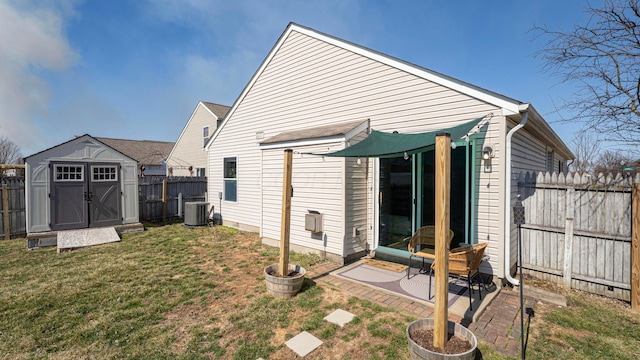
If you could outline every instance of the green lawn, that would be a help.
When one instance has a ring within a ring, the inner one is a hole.
[[[55,248],[26,251],[26,240],[20,239],[0,242],[0,359],[117,359],[126,358],[149,359],[256,359],[260,357],[276,359],[295,358],[295,354],[284,346],[284,342],[302,331],[307,331],[324,341],[323,345],[304,359],[407,359],[408,355],[405,328],[414,318],[351,296],[329,285],[318,285],[308,277],[301,293],[293,299],[276,299],[266,293],[263,275],[264,267],[278,261],[278,249],[261,245],[257,235],[222,227],[190,229],[178,224],[148,228],[145,232],[125,235],[121,242],[57,254]],[[560,309],[551,308],[535,320],[527,357],[533,359],[558,358],[636,358],[640,352],[639,316],[618,303],[572,292],[569,307]],[[341,328],[322,320],[337,307],[357,314],[354,321]],[[310,269],[321,260],[315,256],[292,254],[291,261]],[[484,359],[504,359],[485,344],[480,344]]]

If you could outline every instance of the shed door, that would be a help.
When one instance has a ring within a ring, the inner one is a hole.
[[[119,164],[90,164],[89,189],[90,199],[89,203],[90,227],[97,227],[110,226],[122,224],[121,207],[121,192],[119,178]]]
[[[51,170],[51,192],[50,196],[51,212],[51,230],[62,230],[84,228],[88,227],[89,222],[87,202],[88,190],[86,175],[87,169],[86,163],[52,163]]]
[[[81,228],[109,226],[122,224],[121,207],[121,195],[119,175],[119,164],[109,163],[94,164],[80,163],[52,163],[51,172],[51,230],[77,229]]]

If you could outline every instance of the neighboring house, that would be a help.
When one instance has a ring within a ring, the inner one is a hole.
[[[172,176],[207,176],[207,154],[203,149],[210,137],[215,131],[230,109],[228,106],[216,104],[208,102],[200,101],[197,105],[170,153],[167,162],[167,175]]]
[[[118,232],[124,232],[142,230],[138,215],[138,182],[136,161],[102,142],[88,135],[83,135],[25,158],[26,170],[25,198],[26,202],[26,222],[28,243],[29,247],[55,245],[58,230],[65,230],[114,226]],[[48,244],[40,243],[41,239],[49,240]]]
[[[225,225],[260,233],[264,243],[277,246],[280,238],[283,150],[289,148],[294,150],[290,237],[292,250],[318,253],[334,261],[343,262],[373,252],[378,256],[408,257],[405,239],[421,226],[434,224],[434,132],[446,129],[456,135],[451,156],[451,227],[455,234],[452,244],[487,242],[489,260],[483,264],[482,271],[503,278],[516,262],[516,229],[510,216],[516,199],[517,175],[522,171],[566,171],[566,161],[574,156],[533,106],[297,24],[290,23],[233,105],[230,111],[205,148],[209,153],[208,193],[221,195],[222,200],[212,200]],[[320,232],[307,231],[312,212],[322,214]],[[344,149],[349,157],[323,156]],[[406,134],[418,134],[417,145],[411,145],[416,139]]]
[[[145,140],[130,140],[106,138],[95,138],[98,140],[118,151],[128,156],[137,161],[138,165],[138,175],[151,176],[151,175],[160,176],[165,176],[167,172],[166,161],[169,154],[174,145],[174,142],[168,142]]]

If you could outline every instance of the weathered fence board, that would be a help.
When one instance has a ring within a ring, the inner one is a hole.
[[[634,183],[640,183],[640,176],[634,179],[620,175],[595,176],[586,174],[535,174],[520,174],[518,185],[525,211],[526,223],[523,227],[523,268],[529,274],[567,286],[628,301],[631,299],[632,241],[632,191]]]
[[[184,210],[184,202],[207,201],[207,182],[206,177],[162,177],[148,176],[139,178],[139,216],[141,220],[152,221],[159,221],[177,218],[179,209]],[[178,204],[180,193],[181,195],[182,204]]]
[[[0,239],[8,239],[26,236],[26,218],[25,187],[24,178],[12,177],[0,178]]]

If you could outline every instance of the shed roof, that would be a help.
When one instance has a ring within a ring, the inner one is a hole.
[[[97,140],[130,157],[135,160],[140,164],[151,165],[160,165],[168,156],[174,146],[174,142],[169,142],[146,140],[131,140],[107,138],[99,138],[98,136]]]
[[[361,121],[354,121],[343,123],[317,127],[291,131],[283,132],[277,135],[262,141],[261,144],[269,144],[307,139],[313,139],[328,138],[345,135],[359,126],[369,120]]]

